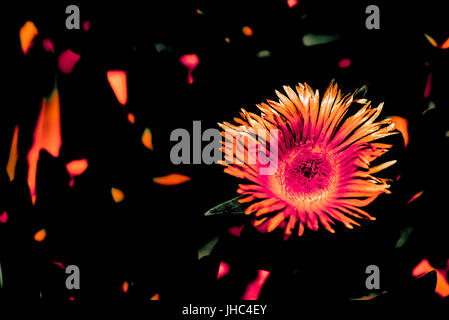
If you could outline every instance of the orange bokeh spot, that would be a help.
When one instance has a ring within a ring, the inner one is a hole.
[[[406,148],[409,142],[408,124],[408,120],[402,117],[398,116],[391,116],[390,118],[395,124],[395,128],[400,131],[403,137],[405,146]]]
[[[122,291],[125,293],[127,293],[129,288],[129,285],[127,281],[124,281],[122,285]]]
[[[253,31],[249,26],[245,26],[242,28],[242,32],[244,35],[249,37],[253,35]]]
[[[181,174],[173,173],[175,174],[170,174],[165,176],[153,178],[153,181],[158,184],[163,185],[169,186],[181,184],[191,180],[191,178],[187,176]]]
[[[107,71],[107,78],[110,85],[116,97],[120,104],[125,105],[127,102],[128,97],[127,86],[127,75],[125,71],[119,70],[110,70],[112,71]]]
[[[59,95],[58,90],[55,88],[51,95],[48,99],[44,98],[42,102],[42,106],[38,118],[33,136],[33,143],[27,155],[28,167],[28,175],[27,180],[34,206],[36,199],[36,180],[37,166],[39,158],[39,154],[41,150],[45,150],[54,157],[58,157],[62,142],[61,133]]]
[[[437,282],[435,290],[436,293],[443,297],[445,297],[449,296],[449,285],[448,281],[445,276],[445,275],[449,268],[443,269],[436,269],[430,265],[429,261],[427,259],[423,259],[412,271],[412,275],[416,277],[420,276],[429,272],[435,270],[437,274]]]
[[[84,159],[74,160],[66,164],[66,168],[70,176],[78,176],[82,174],[86,170],[88,166],[88,162],[87,159],[83,158]]]
[[[287,3],[288,7],[292,8],[294,6],[298,4],[298,0],[287,0]]]
[[[127,116],[128,121],[132,124],[136,123],[135,122],[135,117],[133,113],[128,113]]]
[[[27,21],[21,28],[19,32],[19,34],[21,45],[22,50],[25,55],[26,55],[33,44],[33,40],[38,33],[38,31],[36,27],[33,22],[29,21]]]
[[[160,297],[159,293],[154,294],[151,298],[151,300],[159,300],[160,298]]]
[[[73,186],[74,184],[74,177],[77,176],[81,175],[86,170],[88,166],[88,162],[87,159],[82,159],[74,160],[66,164],[66,169],[69,174],[70,178],[69,186]]]
[[[45,229],[41,229],[41,230],[37,232],[34,236],[34,240],[38,242],[42,242],[46,237],[46,231]]]
[[[17,125],[16,124],[12,140],[10,149],[9,158],[7,164],[6,170],[9,177],[10,181],[13,181],[15,176],[15,170],[18,158],[18,146],[17,148],[18,142],[19,126]]]
[[[145,147],[151,150],[153,150],[152,137],[151,130],[150,132],[149,128],[145,128],[144,132],[141,139],[142,139],[142,143],[143,143]]]
[[[123,192],[119,189],[112,187],[111,190],[112,197],[114,201],[114,202],[118,203],[122,201],[123,200],[125,196]]]

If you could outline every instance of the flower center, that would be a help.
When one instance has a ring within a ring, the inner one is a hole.
[[[335,171],[333,162],[329,157],[327,153],[320,150],[315,150],[309,146],[302,146],[291,151],[283,160],[281,164],[281,170],[279,170],[278,179],[283,188],[283,193],[286,198],[291,201],[302,200],[317,200],[321,198],[323,194],[328,192],[335,180]]]

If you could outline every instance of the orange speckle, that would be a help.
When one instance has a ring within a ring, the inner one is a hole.
[[[225,37],[225,42],[230,43],[230,38],[229,37]]]
[[[10,149],[9,158],[7,164],[6,170],[9,177],[10,181],[13,181],[15,176],[15,171],[16,165],[18,158],[18,147],[17,149],[18,141],[19,127],[20,126],[16,125],[14,131]]]
[[[403,137],[405,146],[406,148],[409,142],[408,125],[408,120],[402,117],[398,116],[391,116],[390,118],[395,124],[396,129],[400,131]]]
[[[149,128],[145,128],[144,132],[143,132],[141,140],[145,147],[151,150],[153,150],[152,137],[151,130],[150,132]]]
[[[415,200],[423,194],[423,191],[421,191],[417,193],[406,203],[409,204]]]
[[[128,121],[132,124],[136,123],[135,122],[135,117],[133,113],[128,113],[127,116]]]
[[[181,184],[191,180],[191,178],[187,176],[181,174],[173,173],[175,174],[170,174],[165,176],[153,178],[153,181],[158,184],[168,186]]]
[[[249,26],[245,26],[242,28],[242,32],[244,35],[249,37],[253,35],[253,31]]]
[[[180,62],[184,65],[185,65],[188,70],[188,83],[191,84],[193,83],[193,74],[192,76],[193,71],[199,63],[199,59],[197,55],[195,54],[187,54],[180,57]]]
[[[159,293],[154,294],[151,298],[151,300],[159,300],[160,298],[160,297]]]
[[[38,242],[42,242],[46,237],[46,231],[45,229],[41,229],[41,230],[37,232],[34,236],[34,240]]]
[[[125,71],[119,70],[110,70],[112,71],[107,71],[107,78],[110,85],[116,97],[120,104],[125,105],[127,102],[128,95],[127,90],[127,75]]]
[[[436,269],[430,265],[429,261],[427,259],[423,259],[412,271],[412,275],[416,277],[420,276],[429,272],[435,270],[437,274],[437,282],[435,290],[436,293],[443,297],[445,297],[449,296],[449,284],[447,278],[446,280],[445,274],[448,270],[440,269]],[[446,272],[441,272],[444,271]]]
[[[118,203],[122,201],[123,200],[125,196],[123,192],[119,189],[112,187],[111,190],[111,192],[114,202]]]
[[[125,293],[127,293],[129,288],[129,285],[127,281],[124,281],[122,285],[122,291]]]
[[[29,21],[27,21],[21,28],[19,32],[19,34],[21,45],[22,50],[25,55],[26,55],[33,44],[33,40],[38,33],[38,31],[36,27],[33,22]]]
[[[60,113],[59,94],[56,87],[48,99],[44,98],[42,102],[42,106],[38,118],[33,136],[33,143],[27,155],[28,167],[28,175],[27,180],[31,195],[33,204],[35,204],[36,198],[36,180],[37,166],[39,158],[39,154],[41,150],[45,150],[50,153],[53,157],[58,157],[62,142],[61,135]]]

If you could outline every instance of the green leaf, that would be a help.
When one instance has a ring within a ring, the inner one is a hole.
[[[245,215],[245,213],[244,212],[248,205],[247,203],[241,203],[237,201],[242,198],[246,197],[242,195],[222,203],[211,209],[205,213],[205,216],[220,215]]]
[[[359,88],[355,94],[354,95],[354,100],[359,99],[361,99],[365,97],[367,93],[368,89],[368,88],[365,84],[363,87]]]

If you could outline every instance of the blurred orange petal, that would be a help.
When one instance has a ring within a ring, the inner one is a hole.
[[[442,49],[448,49],[449,47],[449,38],[439,47]]]
[[[125,196],[123,192],[119,189],[112,187],[111,190],[111,192],[114,202],[118,203],[122,201],[123,200]]]
[[[121,70],[110,70],[112,71],[107,71],[107,78],[110,85],[116,97],[120,104],[125,105],[127,102],[128,95],[127,90],[127,75],[125,71]]]
[[[129,288],[129,285],[127,281],[124,281],[122,285],[122,291],[125,293],[127,293]]]
[[[408,125],[408,120],[402,117],[398,116],[391,116],[390,118],[395,124],[395,128],[400,131],[403,137],[405,146],[406,148],[409,142]]]
[[[46,231],[45,229],[41,229],[41,230],[37,232],[34,236],[34,240],[38,242],[42,242],[46,237]]]
[[[191,180],[191,178],[187,176],[181,174],[173,173],[175,174],[170,174],[165,176],[153,178],[153,181],[158,184],[163,185],[169,186],[181,184]]]
[[[226,275],[230,272],[230,268],[229,264],[223,261],[221,261],[219,265],[217,276],[217,279],[220,279]]]
[[[438,47],[438,45],[436,41],[430,36],[426,34],[424,34],[426,38],[432,46],[437,47]]]
[[[417,193],[406,203],[409,204],[418,198],[423,194],[423,191],[421,191]]]
[[[33,44],[33,40],[38,33],[38,31],[36,27],[33,22],[29,21],[27,21],[21,28],[19,32],[19,34],[21,45],[22,50],[25,55],[26,55]]]
[[[142,139],[142,143],[143,143],[145,147],[151,150],[153,150],[152,137],[151,130],[150,132],[149,128],[145,128],[144,132],[141,139]]]
[[[160,298],[160,297],[159,293],[154,294],[151,298],[151,300],[159,300]]]
[[[259,297],[260,292],[264,284],[270,273],[269,271],[262,270],[258,270],[257,276],[254,281],[248,284],[247,288],[246,288],[242,298],[242,300],[257,300]]]
[[[15,170],[18,158],[18,146],[17,148],[18,142],[19,127],[20,126],[16,125],[14,131],[10,149],[9,158],[7,164],[6,170],[9,177],[10,181],[13,181],[15,176]]]
[[[289,8],[291,8],[298,4],[298,0],[287,0],[287,4]]]
[[[58,157],[62,142],[61,135],[60,113],[59,94],[56,87],[48,99],[44,98],[42,102],[42,106],[38,118],[33,136],[33,143],[27,155],[28,167],[28,175],[27,180],[31,195],[33,204],[35,204],[36,198],[36,179],[37,167],[40,151],[45,150],[50,153],[54,157]]]
[[[437,272],[437,282],[435,290],[436,293],[443,297],[445,297],[449,296],[449,284],[444,274],[441,270],[433,268],[427,259],[423,259],[412,271],[412,275],[416,277],[420,276],[434,270]],[[446,271],[448,270],[444,270],[442,271]]]

